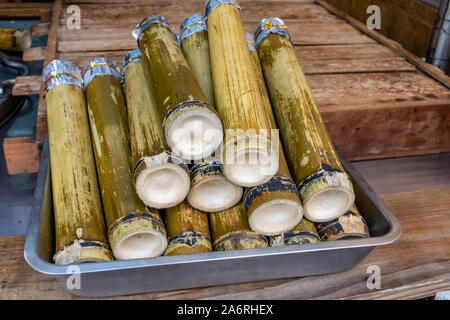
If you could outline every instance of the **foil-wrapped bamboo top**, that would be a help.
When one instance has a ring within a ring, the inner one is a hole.
[[[64,84],[73,85],[83,89],[83,83],[81,73],[78,67],[68,61],[55,59],[48,64],[42,71],[42,79],[44,86],[44,93],[48,92],[51,89],[56,86]]]
[[[132,32],[133,37],[139,42],[141,33],[152,24],[159,24],[164,26],[171,30],[174,36],[175,40],[178,45],[179,41],[179,36],[174,27],[170,23],[167,19],[162,16],[156,15],[150,15],[142,20]]]
[[[115,77],[121,82],[121,77],[119,71],[120,70],[116,63],[105,58],[96,58],[92,60],[83,68],[82,73],[84,84],[85,89],[89,83],[97,76],[104,75],[111,75]]]
[[[205,3],[205,21],[207,20],[208,16],[212,10],[213,10],[217,7],[223,4],[231,4],[235,6],[240,10],[241,9],[237,1],[233,0],[206,0]]]
[[[181,24],[180,31],[181,37],[180,41],[182,44],[184,40],[191,35],[198,32],[207,31],[207,28],[203,14],[199,13],[197,13],[185,19]]]
[[[267,18],[262,20],[256,30],[255,35],[256,43],[255,41],[257,47],[261,41],[271,33],[275,33],[283,36],[287,38],[293,44],[286,25],[282,19],[276,17]]]

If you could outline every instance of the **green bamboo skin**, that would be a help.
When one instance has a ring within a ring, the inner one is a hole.
[[[181,45],[184,55],[193,75],[210,103],[211,107],[215,105],[214,89],[212,75],[208,35],[207,31],[200,31],[202,32],[197,32],[189,36],[183,41]]]
[[[160,24],[152,24],[141,32],[139,43],[140,48],[151,79],[151,87],[159,112],[166,142],[174,154],[186,160],[197,160],[210,155],[219,147],[223,137],[223,128],[217,113],[209,104],[207,99],[192,73],[180,47],[176,42],[172,30]],[[181,134],[175,132],[181,128],[185,132]],[[186,125],[182,123],[188,121],[195,122]],[[195,146],[196,140],[202,142]]]
[[[177,205],[186,198],[190,187],[190,179],[187,164],[181,159],[170,153],[163,134],[162,121],[158,112],[157,107],[150,89],[149,76],[143,61],[141,60],[128,63],[124,72],[124,79],[132,158],[132,166],[134,170],[133,179],[138,196],[147,206],[160,209]]]
[[[355,204],[351,209],[346,213],[342,216],[329,222],[321,223],[316,224],[317,231],[323,242],[324,241],[331,241],[343,239],[347,239],[366,238],[370,237],[369,230],[365,220],[361,215]]]
[[[0,28],[0,50],[22,52],[27,49],[31,47],[32,38],[31,34],[28,30],[16,29]]]
[[[211,229],[214,245],[214,251],[218,251],[239,250],[257,248],[264,248],[268,246],[267,238],[256,232],[251,231],[250,228],[247,215],[242,202],[229,209],[220,212],[210,213]]]
[[[167,234],[169,243],[164,255],[168,256],[211,252],[212,250],[212,246],[209,227],[208,214],[193,208],[189,205],[187,201],[185,201],[174,207],[166,209],[165,222],[167,229]]]
[[[130,149],[127,124],[126,105],[120,81],[112,75],[97,75],[85,86],[92,138],[104,209],[109,232],[109,240],[116,259],[131,259],[151,257],[161,255],[167,246],[165,230],[158,212],[154,209],[148,209],[137,196],[133,184]]]
[[[293,245],[313,243],[320,242],[321,240],[316,229],[315,224],[305,218],[303,218],[291,231],[283,233],[281,235],[270,237],[270,245],[274,247],[275,246]]]
[[[298,192],[292,179],[289,172],[282,146],[280,144],[279,149],[279,168],[274,177],[264,184],[246,190],[244,198],[245,207],[249,218],[249,222],[252,230],[265,235],[276,235],[292,229],[299,223],[303,216],[303,210]],[[277,129],[275,120],[266,87],[258,55],[255,51],[249,50],[253,64],[253,71],[257,77],[259,90],[263,100],[264,109],[266,116],[269,120],[271,129]],[[283,219],[280,215],[284,215]]]
[[[339,216],[349,210],[354,201],[354,193],[350,179],[345,173],[329,137],[305,77],[299,64],[293,47],[288,38],[278,34],[271,33],[262,39],[258,45],[258,52],[274,112],[280,129],[281,135],[287,158],[295,183],[299,185],[300,196],[304,206],[304,214],[310,220],[316,222],[323,222]],[[330,201],[329,196],[335,199]]]
[[[193,165],[190,170],[191,186],[187,199],[191,206],[199,210],[207,212],[216,212],[228,209],[236,205],[241,200],[243,192],[243,188],[227,180],[223,175],[222,165],[216,161],[204,161],[200,163]]]
[[[256,76],[253,69],[253,62],[250,56],[239,10],[235,5],[227,3],[213,8],[207,18],[210,51],[216,106],[226,130],[223,161],[224,165],[224,175],[235,184],[247,187],[255,186],[269,181],[278,170],[278,150],[275,151],[271,143],[270,124],[265,112],[263,99],[260,93]],[[252,164],[247,160],[250,155],[258,158],[258,164]],[[246,131],[253,129],[253,133]],[[245,159],[245,163],[239,163]]]
[[[75,264],[85,262],[114,260],[108,244],[104,219],[93,154],[84,94],[82,89],[73,85],[61,84],[49,90],[45,96],[47,109],[53,200],[54,207],[56,252],[54,258],[55,264]]]

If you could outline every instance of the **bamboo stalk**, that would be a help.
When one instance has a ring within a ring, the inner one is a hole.
[[[296,185],[292,179],[287,165],[282,146],[280,144],[279,151],[279,168],[277,173],[267,182],[259,186],[247,188],[244,194],[244,203],[249,219],[249,223],[252,230],[267,235],[276,235],[292,229],[299,223],[303,216],[303,210]],[[249,49],[253,61],[254,71],[257,77],[260,93],[263,98],[264,111],[270,122],[270,128],[277,131],[277,127],[266,88],[262,71],[254,41],[253,36],[247,33],[246,35]]]
[[[123,80],[127,104],[127,109],[132,159],[133,179],[138,197],[147,205],[154,208],[167,208],[177,205],[186,198],[190,187],[190,179],[188,167],[184,160],[170,153],[166,144],[157,107],[150,89],[149,76],[141,57],[141,52],[136,49],[125,54],[123,65]]]
[[[134,32],[150,75],[153,94],[159,111],[166,141],[169,147],[174,154],[186,160],[198,160],[210,156],[221,144],[223,137],[223,128],[217,113],[209,104],[207,99],[191,72],[178,42],[178,36],[166,19],[160,16],[149,16],[142,21]]]
[[[323,242],[324,241],[332,241],[342,239],[367,238],[370,237],[369,230],[365,220],[360,213],[355,204],[351,209],[346,213],[342,216],[336,219],[327,222],[321,223],[316,224],[317,231]]]
[[[320,242],[321,240],[313,223],[305,218],[303,218],[291,231],[285,232],[280,235],[276,236],[272,236],[270,239],[270,246],[276,246],[293,245],[313,243]]]
[[[268,246],[267,238],[259,233],[250,230],[247,215],[245,212],[242,202],[229,209],[220,212],[210,213],[211,226],[211,230],[214,243],[214,251],[238,250],[256,248],[263,248]]]
[[[129,143],[125,100],[122,90],[117,66],[112,62],[103,58],[98,58],[90,61],[82,71],[88,107],[88,112],[96,162],[106,220],[108,227],[109,241],[116,259],[132,259],[154,257],[162,254],[167,246],[166,234],[164,226],[157,210],[147,208],[137,197],[133,184],[131,165],[130,145]]]
[[[278,170],[278,160],[277,139],[275,144],[271,141],[270,126],[269,121],[266,116],[256,77],[253,70],[253,62],[250,56],[238,6],[235,1],[221,1],[214,0],[206,2],[206,12],[209,40],[216,106],[226,129],[226,135],[224,143],[223,166],[224,175],[235,184],[247,187],[255,186],[269,181]]]
[[[272,105],[280,130],[287,157],[295,183],[299,186],[300,196],[304,206],[304,216],[314,222],[322,222],[337,218],[347,212],[354,203],[354,195],[352,183],[342,167],[325,127],[305,77],[298,61],[286,27],[282,20],[277,18],[270,18],[262,21],[256,32],[256,39],[258,51]]]
[[[31,47],[32,38],[31,34],[28,30],[18,29],[0,28],[0,50],[22,52],[27,49]]]
[[[108,244],[102,206],[97,178],[89,128],[85,98],[82,87],[81,75],[78,68],[69,62],[61,60],[53,60],[44,68],[42,76],[47,109],[51,172],[55,225],[55,241],[56,253],[54,257],[55,264],[74,264],[86,262],[114,260]]]
[[[180,42],[184,55],[192,73],[210,103],[211,107],[215,105],[214,91],[210,58],[210,53],[207,27],[202,14],[197,13],[185,19],[181,24],[181,28],[180,32],[181,36]]]
[[[210,252],[212,248],[210,237],[208,214],[193,208],[185,201],[174,207],[166,209],[165,222],[166,222],[168,238],[168,246],[164,255],[168,256]]]
[[[190,205],[195,208],[207,212],[215,212],[224,210],[232,207],[238,203],[242,196],[243,188],[227,180],[223,175],[223,171],[221,161],[210,159],[197,164],[191,168],[191,188],[187,199]],[[192,72],[209,101],[214,105],[214,96],[209,49],[208,37],[206,25],[202,14],[196,14],[184,20],[181,25],[181,43],[184,54]]]

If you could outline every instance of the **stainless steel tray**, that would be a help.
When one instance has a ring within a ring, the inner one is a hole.
[[[342,158],[344,165],[354,184],[358,208],[368,224],[372,238],[343,240],[310,244],[258,249],[240,250],[225,252],[215,252],[181,256],[159,257],[146,259],[79,264],[80,289],[68,289],[66,285],[68,277],[73,276],[74,270],[64,266],[56,265],[51,262],[54,251],[54,234],[48,139],[46,139],[43,148],[39,174],[35,194],[35,200],[29,222],[24,251],[25,260],[35,270],[42,273],[56,276],[63,286],[70,292],[76,295],[93,297],[121,295],[209,286],[332,273],[346,270],[360,262],[376,246],[392,243],[401,236],[401,227],[397,219],[385,206],[353,166]]]

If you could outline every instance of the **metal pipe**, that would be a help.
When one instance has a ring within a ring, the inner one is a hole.
[[[450,57],[450,0],[442,0],[439,8],[433,33],[431,38],[427,56],[427,62],[431,63],[445,72],[447,71],[449,65]]]

